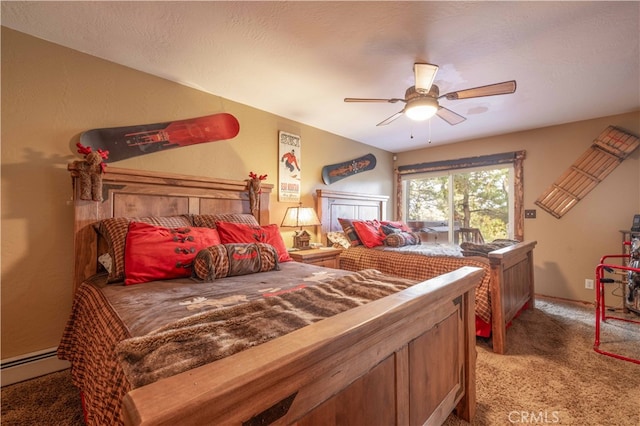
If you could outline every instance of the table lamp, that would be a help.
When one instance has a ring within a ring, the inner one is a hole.
[[[313,208],[303,207],[301,202],[297,207],[289,207],[286,212],[282,222],[281,227],[293,227],[298,228],[293,237],[293,248],[301,250],[310,249],[310,234],[301,228],[308,226],[316,226],[321,224],[317,215]]]

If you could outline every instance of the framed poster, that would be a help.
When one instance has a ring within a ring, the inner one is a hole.
[[[280,131],[279,134],[279,169],[278,202],[300,202],[301,167],[301,143],[300,136]]]

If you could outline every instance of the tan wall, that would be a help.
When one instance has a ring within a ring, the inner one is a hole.
[[[392,154],[305,125],[37,39],[2,27],[2,148],[2,262],[1,275],[2,359],[57,346],[71,307],[71,281],[73,261],[71,183],[66,167],[67,163],[78,158],[74,146],[81,132],[92,128],[151,123],[227,111],[237,117],[241,126],[240,134],[232,140],[181,148],[118,162],[113,166],[244,180],[250,171],[268,175],[267,183],[277,184],[278,151],[277,134],[281,130],[301,135],[302,145],[302,201],[305,206],[313,206],[315,189],[325,186],[320,179],[322,166],[358,157],[370,152],[376,155],[378,162],[376,169],[331,185],[331,189],[389,195],[392,190]],[[286,208],[292,203],[278,203],[274,192],[271,221],[279,224]],[[283,232],[286,244],[291,245],[292,232]]]
[[[581,201],[559,220],[555,218],[534,204],[538,197],[582,155],[596,137],[609,125],[619,126],[636,135],[640,135],[640,112],[626,114],[544,128],[495,137],[468,141],[456,144],[419,150],[398,154],[397,166],[495,153],[526,150],[524,165],[524,183],[525,209],[537,209],[537,219],[525,219],[525,239],[539,241],[534,254],[536,292],[540,294],[590,302],[595,300],[594,290],[585,290],[585,278],[594,278],[594,270],[603,254],[619,253],[621,249],[621,235],[619,230],[630,229],[633,215],[640,213],[640,149],[638,149]],[[606,301],[621,306],[620,297],[608,296]]]
[[[71,185],[65,165],[76,158],[74,145],[82,131],[98,127],[140,124],[225,112],[233,113],[241,123],[241,133],[233,140],[176,149],[115,163],[119,167],[153,170],[245,180],[249,171],[269,174],[268,183],[277,183],[277,131],[282,130],[301,135],[303,146],[303,204],[312,206],[314,189],[324,187],[319,176],[322,166],[373,152],[379,160],[376,170],[346,179],[331,186],[335,190],[391,195],[393,178],[391,154],[295,122],[12,31],[2,27],[2,138],[1,309],[2,359],[56,346],[71,305],[72,229]],[[639,149],[562,219],[556,219],[535,206],[533,201],[581,154],[607,125],[614,124],[640,135],[640,112],[570,124],[398,154],[398,165],[526,149],[525,172],[525,208],[537,208],[539,218],[525,221],[525,238],[539,240],[535,255],[537,292],[544,294],[592,302],[593,291],[584,290],[584,278],[593,278],[593,271],[601,255],[620,250],[620,229],[629,229],[633,214],[640,213],[640,153]],[[288,204],[278,202],[274,193],[272,220],[278,224]],[[291,232],[284,232],[285,243],[290,244]]]

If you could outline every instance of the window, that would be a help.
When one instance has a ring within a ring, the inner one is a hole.
[[[492,241],[498,238],[513,238],[513,167],[501,165],[476,169],[454,170],[411,175],[403,179],[403,189],[405,209],[404,220],[431,234],[433,240],[444,240],[458,243],[462,240],[485,241]]]
[[[522,170],[525,151],[514,152],[453,160],[402,166],[398,167],[397,174],[398,201],[396,205],[396,217],[404,219],[417,229],[426,229],[430,240],[459,242],[463,240],[482,240],[491,241],[497,238],[512,238],[522,241],[524,237],[523,227],[524,223]]]

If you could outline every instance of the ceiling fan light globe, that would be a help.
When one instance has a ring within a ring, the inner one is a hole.
[[[438,110],[438,105],[436,100],[432,98],[426,98],[422,99],[418,99],[411,102],[405,109],[405,114],[411,119],[415,121],[423,121],[428,119],[434,116]]]

